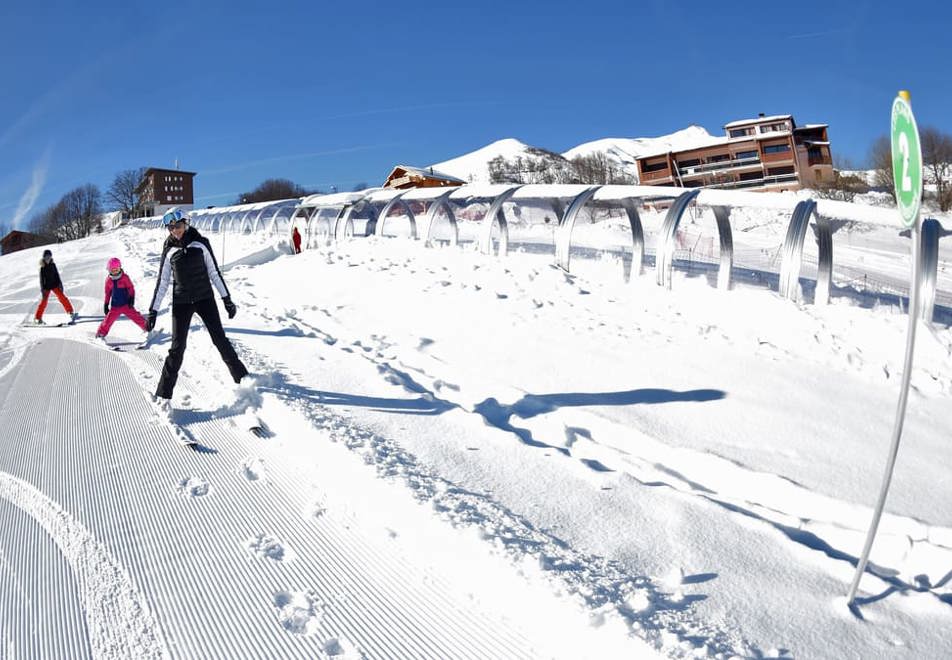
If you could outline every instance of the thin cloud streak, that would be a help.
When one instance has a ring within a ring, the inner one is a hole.
[[[203,176],[232,172],[263,164],[293,160],[297,160],[351,153],[389,147],[398,146],[399,143],[383,143],[385,144],[366,145],[316,152],[273,157],[243,163],[223,168],[211,170],[206,170],[202,172]]]
[[[18,228],[22,220],[30,213],[45,185],[52,148],[48,147],[33,170],[31,183],[22,195],[10,226],[14,228]]]
[[[789,39],[808,39],[829,36],[846,33],[851,31],[851,28],[839,28],[817,32],[788,35],[784,38]]]

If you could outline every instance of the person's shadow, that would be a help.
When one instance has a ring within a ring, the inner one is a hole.
[[[561,393],[540,395],[528,394],[514,404],[504,405],[491,397],[474,406],[474,412],[480,414],[488,424],[514,434],[527,445],[554,449],[569,456],[569,451],[564,447],[555,446],[535,440],[529,430],[514,426],[510,421],[513,416],[523,419],[527,419],[565,407],[592,406],[613,406],[655,404],[677,402],[707,402],[719,400],[727,397],[723,390],[705,389],[682,391],[654,388],[643,388],[633,390],[597,393]]]

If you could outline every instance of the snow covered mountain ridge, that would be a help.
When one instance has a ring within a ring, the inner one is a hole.
[[[603,153],[621,169],[637,180],[637,169],[635,161],[640,156],[714,144],[726,140],[721,136],[712,136],[701,126],[692,125],[673,133],[652,138],[606,138],[580,144],[560,154],[567,160]],[[518,157],[531,158],[546,150],[531,146],[512,137],[496,141],[469,153],[431,165],[432,169],[472,182],[490,182],[489,163],[498,156],[510,161]]]

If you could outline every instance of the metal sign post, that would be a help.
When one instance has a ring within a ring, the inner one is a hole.
[[[898,452],[908,396],[914,352],[915,337],[918,320],[920,269],[919,211],[922,191],[922,159],[917,126],[910,105],[908,92],[900,91],[893,104],[891,126],[893,170],[897,203],[903,224],[911,229],[912,255],[912,276],[910,287],[907,339],[903,372],[891,443],[881,489],[865,543],[847,599],[848,605],[852,605],[862,576],[865,570],[883,510]]]

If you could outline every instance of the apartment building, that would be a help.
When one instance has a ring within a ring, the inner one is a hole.
[[[756,118],[730,122],[724,126],[725,134],[721,140],[702,147],[640,157],[636,161],[641,185],[669,186],[781,191],[811,187],[833,180],[833,168],[826,123],[796,126],[792,115],[761,116]]]
[[[193,179],[196,173],[183,171],[157,168],[147,168],[135,191],[140,199],[140,205],[145,215],[160,215],[169,209],[175,207],[185,209],[192,209],[194,204]]]

